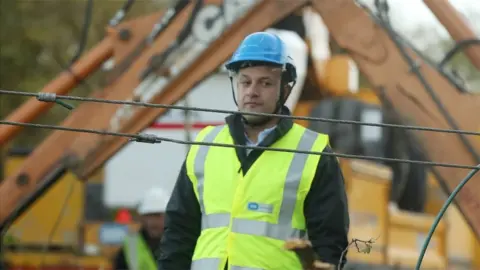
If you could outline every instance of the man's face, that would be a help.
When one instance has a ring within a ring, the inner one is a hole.
[[[149,214],[141,216],[141,221],[145,229],[151,238],[159,238],[162,234],[164,230],[164,215],[159,213],[160,214]]]
[[[240,112],[272,113],[273,113],[276,107],[276,104],[279,98],[281,79],[281,68],[277,68],[264,66],[255,66],[241,69],[238,74],[237,85],[237,100]],[[263,117],[248,115],[243,115],[250,122],[262,121]]]

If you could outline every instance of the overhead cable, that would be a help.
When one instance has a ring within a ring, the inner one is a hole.
[[[412,160],[380,157],[356,155],[338,153],[311,151],[261,146],[250,146],[234,144],[216,143],[200,142],[196,141],[190,142],[182,140],[142,133],[136,134],[116,132],[91,129],[66,127],[54,125],[27,123],[0,120],[0,124],[9,125],[13,125],[25,127],[42,128],[46,129],[67,131],[72,132],[87,133],[112,136],[129,138],[131,141],[155,144],[163,142],[168,142],[186,145],[200,145],[207,146],[231,148],[254,149],[267,151],[284,152],[308,154],[341,157],[339,158],[359,159],[386,162],[397,162],[430,166],[457,168],[466,169],[475,169],[476,166],[465,165],[450,163],[432,162],[428,161]]]
[[[234,114],[241,113],[238,111],[206,108],[176,105],[158,104],[137,101],[119,100],[114,100],[98,98],[61,95],[57,95],[54,93],[35,93],[0,89],[0,94],[36,97],[39,101],[48,102],[56,102],[63,106],[66,103],[60,103],[59,101],[63,100],[87,102],[123,105],[128,105],[152,108],[175,109],[189,111],[196,111],[229,114]],[[303,116],[286,115],[266,113],[248,112],[241,112],[242,115],[262,116],[271,117],[288,118],[286,119],[313,121],[334,123],[343,124],[348,124],[379,127],[386,128],[396,128],[413,130],[446,133],[472,135],[480,136],[480,132],[472,131],[448,129],[441,128],[425,127],[409,125],[392,124],[384,123],[373,123],[350,120],[333,119],[327,118]]]
[[[426,78],[416,61],[408,54],[408,49],[402,42],[399,35],[393,28],[388,19],[388,14],[389,8],[387,0],[376,0],[375,2],[378,12],[378,18],[381,25],[388,35],[402,57],[409,66],[412,74],[414,74],[422,85],[425,92],[429,95],[431,100],[434,102],[435,106],[446,121],[453,129],[458,130],[459,126],[457,119],[455,119],[440,98]],[[477,164],[480,163],[480,155],[471,142],[461,133],[456,133],[461,141],[475,160]]]

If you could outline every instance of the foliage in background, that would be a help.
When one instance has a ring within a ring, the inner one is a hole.
[[[4,89],[37,92],[63,70],[67,67],[75,53],[79,44],[83,25],[87,0],[65,0],[61,1],[35,0],[0,0],[0,88]],[[93,2],[93,13],[88,35],[88,42],[84,53],[102,39],[105,33],[105,27],[118,9],[122,7],[124,0],[110,0],[98,1]],[[169,3],[165,0],[137,0],[127,15],[125,20],[153,12]],[[25,147],[32,147],[37,144],[49,134],[48,130],[30,129],[24,129],[20,136],[15,137],[13,145]],[[23,102],[28,98],[13,96],[0,96],[0,118],[3,119]],[[54,124],[63,120],[68,114],[67,110],[59,106],[54,106],[48,113],[39,118],[36,122]],[[99,79],[97,75],[92,78],[87,79],[87,84],[80,85],[70,94],[81,96],[86,96],[99,85]]]
[[[76,51],[79,43],[84,19],[84,14],[87,0],[65,0],[59,1],[37,0],[0,0],[0,88],[37,92],[46,84],[66,67]],[[101,40],[104,35],[105,26],[115,13],[123,4],[123,0],[94,1],[93,12],[86,51]],[[451,40],[440,40],[433,38],[426,38],[425,33],[431,30],[419,28],[418,34],[407,34],[408,40],[417,39],[436,41],[421,49],[430,56],[444,54],[452,45]],[[127,19],[155,11],[171,3],[166,0],[137,0],[128,14]],[[48,135],[49,131],[36,129],[24,129],[20,136],[16,137],[12,144],[19,146],[33,147]],[[472,82],[479,79],[478,73],[467,60],[464,55],[457,55],[450,65],[458,69],[463,78]],[[0,96],[0,118],[4,118],[27,99],[26,98],[11,96]],[[63,120],[68,114],[67,110],[59,106],[54,106],[47,114],[39,118],[36,122],[43,123],[55,124]],[[88,79],[88,86],[81,85],[70,94],[74,95],[86,96],[99,85],[99,76],[94,76]],[[480,84],[471,87],[480,90]]]
[[[455,46],[455,40],[443,38],[443,35],[434,29],[424,28],[418,28],[415,32],[411,33],[408,38],[410,40],[432,61],[438,63],[444,58],[445,54]],[[446,64],[445,69],[447,72],[456,73],[460,80],[464,83],[466,88],[471,92],[480,93],[480,71],[476,69],[464,52],[463,51],[458,53]],[[470,11],[469,13],[464,15],[468,19],[467,23],[471,26],[478,36],[480,36],[480,14],[475,11]],[[480,46],[480,45],[472,45],[475,46]]]

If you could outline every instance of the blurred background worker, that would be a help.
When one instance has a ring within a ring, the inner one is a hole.
[[[284,246],[290,238],[309,239],[319,260],[334,265],[344,264],[346,260],[342,254],[348,245],[349,217],[347,200],[343,176],[337,160],[333,155],[308,155],[300,153],[285,153],[260,149],[228,148],[193,145],[190,149],[175,186],[167,208],[165,232],[161,242],[162,253],[159,263],[160,270],[181,269],[201,270],[213,269],[303,269],[294,252],[286,250]],[[243,112],[256,113],[278,113],[286,116],[291,114],[285,103],[296,80],[296,67],[288,52],[288,48],[279,36],[268,32],[256,32],[244,39],[226,67],[229,71],[235,98],[240,113],[234,113],[226,118],[226,125],[204,128],[195,139],[199,142],[282,148],[304,151],[331,152],[328,142],[328,136],[309,130],[287,118],[242,114]],[[311,267],[304,269],[318,269]]]
[[[138,270],[157,270],[157,262],[160,252],[159,245],[164,229],[164,214],[169,197],[161,188],[151,188],[146,194],[142,200],[138,208],[138,212],[140,221],[140,227],[139,231],[131,234],[126,237],[123,248],[119,251],[114,260],[113,265],[113,269]]]

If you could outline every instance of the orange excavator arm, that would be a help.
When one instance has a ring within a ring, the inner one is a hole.
[[[135,59],[124,73],[104,89],[93,96],[108,99],[133,100],[145,100],[146,96],[150,95],[149,103],[174,104],[187,94],[189,90],[216,70],[221,64],[225,62],[239,43],[247,34],[264,29],[309,2],[300,0],[294,2],[286,0],[272,1],[226,1],[222,7],[222,0],[204,0],[205,12],[198,12],[197,17],[219,15],[223,8],[224,18],[219,19],[212,27],[218,34],[207,40],[210,44],[197,51],[198,56],[192,56],[186,61],[191,61],[183,67],[162,65],[154,68],[149,68],[160,62],[169,64],[169,58],[162,59],[162,53],[169,52],[170,57],[177,59],[184,55],[181,44],[173,50],[168,46],[182,31],[182,27],[186,25],[195,8],[196,1],[192,1],[179,13],[168,27]],[[42,143],[34,151],[25,161],[21,170],[11,177],[4,180],[0,187],[0,222],[4,228],[9,226],[21,213],[68,169],[73,170],[80,178],[85,179],[129,141],[124,138],[99,136],[95,134],[84,134],[61,131],[55,131]],[[83,103],[61,124],[65,127],[86,128],[133,133],[137,133],[146,128],[157,118],[165,113],[165,109],[154,109],[106,104]],[[114,58],[121,63],[122,57],[127,57],[132,50],[132,46],[147,36],[161,13],[123,23],[109,33],[117,42],[113,43]],[[137,38],[136,42],[120,41],[120,31],[129,31],[132,38]],[[234,16],[241,16],[234,23],[227,27],[225,18],[230,18]],[[195,42],[192,35],[183,42],[187,48]],[[145,75],[145,70],[154,70],[143,81],[139,78]],[[246,12],[243,16],[240,12],[243,8]],[[148,85],[157,83],[157,88]],[[158,76],[157,73],[165,74],[168,76]],[[158,86],[163,79],[164,85]],[[254,6],[246,5],[247,2]]]
[[[480,46],[478,46],[480,43],[477,36],[459,12],[455,10],[448,0],[424,0],[425,5],[429,8],[445,28],[460,47],[465,47],[465,53],[475,67],[480,71]]]
[[[396,35],[382,17],[374,17],[352,0],[297,0],[257,1],[249,7],[250,1],[224,1],[223,10],[224,18],[239,17],[230,25],[225,24],[226,20],[215,20],[221,13],[222,0],[209,0],[197,17],[210,18],[214,21],[212,35],[203,47],[188,51],[197,55],[187,55],[186,51],[195,45],[194,32],[179,44],[173,47],[166,47],[180,34],[180,30],[194,12],[195,4],[191,2],[158,37],[149,47],[142,51],[121,76],[96,96],[108,99],[145,101],[162,104],[175,104],[193,87],[212,73],[231,55],[236,47],[247,34],[265,29],[308,3],[321,15],[333,38],[339,45],[347,50],[382,98],[396,111],[404,123],[439,128],[474,130],[479,128],[480,98],[459,91],[459,86],[442,71],[424,61],[417,52],[407,47],[400,37]],[[5,228],[65,171],[71,168],[79,177],[86,179],[129,141],[124,138],[100,136],[96,134],[82,134],[55,130],[28,158],[19,172],[4,180],[0,188],[0,222]],[[66,127],[96,129],[129,133],[137,133],[146,128],[166,110],[106,104],[83,103],[62,124]],[[464,135],[412,131],[411,136],[422,147],[428,160],[475,165],[479,163],[479,142]],[[475,213],[480,205],[480,197],[474,191],[480,189],[480,182],[477,176],[459,194],[457,204],[477,235],[480,236],[480,215]],[[463,170],[451,168],[433,168],[446,191],[450,193],[466,174]],[[119,28],[130,30],[132,38],[145,37],[146,29],[150,30],[159,14],[125,23]],[[132,48],[129,41],[118,41],[113,44],[114,57],[120,62]],[[112,37],[119,34],[111,32]],[[244,15],[238,10],[245,10]],[[185,66],[179,67],[178,62]],[[242,5],[232,7],[227,5]]]
[[[85,79],[99,69],[101,65],[113,55],[113,44],[116,40],[115,35],[108,35],[85,55],[76,61],[74,60],[80,57],[82,50],[78,51],[76,56],[72,60],[71,66],[60,74],[48,84],[44,86],[41,92],[44,93],[59,95],[66,95]],[[14,122],[32,122],[48,110],[54,103],[40,102],[35,98],[31,98],[8,116],[6,120]],[[128,12],[131,8],[135,0],[126,0],[121,8],[115,14],[111,19],[107,28],[107,32],[112,32],[117,25],[123,20]],[[0,145],[4,145],[22,130],[22,126],[2,125],[0,128]],[[90,23],[88,16],[91,11],[93,1],[87,4],[87,12],[85,20],[84,30],[87,31]],[[82,39],[79,47],[82,48],[86,41]]]
[[[60,95],[65,95],[78,84],[80,80],[82,80],[95,71],[100,67],[102,63],[112,56],[113,50],[112,41],[109,36],[103,40],[94,48],[90,50],[88,54],[72,65],[71,71],[65,71],[60,74],[53,80],[43,88],[41,92],[46,93],[50,93]],[[39,116],[50,108],[54,104],[45,102],[38,102],[36,98],[32,98],[26,102],[6,119],[7,121],[22,122],[30,122],[34,120]],[[0,128],[0,145],[4,145],[21,130],[21,126],[2,125]]]
[[[440,69],[430,64],[417,52],[407,46],[405,41],[392,30],[384,10],[377,15],[368,12],[353,1],[342,0],[340,1],[313,1],[313,7],[320,13],[334,40],[349,53],[372,85],[378,96],[383,99],[385,104],[395,111],[404,124],[414,124],[420,126],[461,130],[477,130],[480,126],[480,119],[475,116],[480,114],[480,96],[465,93],[457,83]],[[409,131],[413,143],[421,147],[426,159],[438,162],[463,164],[475,166],[480,163],[480,146],[478,138],[461,134],[447,134],[435,132]],[[477,236],[480,236],[480,216],[477,211],[480,206],[480,197],[477,192],[480,188],[480,175],[476,175],[456,197],[456,203]],[[431,168],[445,191],[450,194],[453,190],[467,174],[466,170],[442,167]],[[435,6],[437,1],[430,1],[430,6]],[[438,6],[445,3],[438,1]]]

